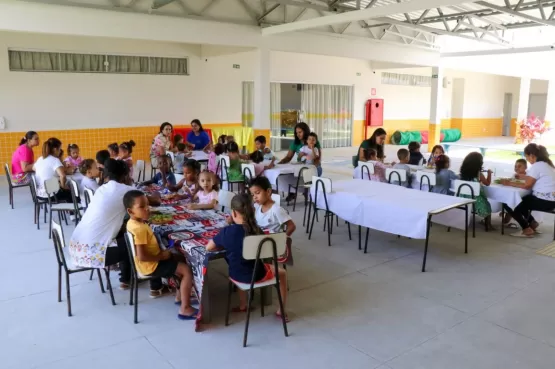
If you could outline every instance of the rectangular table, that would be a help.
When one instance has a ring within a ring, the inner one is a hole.
[[[425,239],[425,248],[422,271],[425,271],[425,267],[432,219],[436,223],[465,230],[465,254],[468,249],[468,228],[469,214],[468,207],[474,200],[409,189],[399,186],[367,180],[352,179],[333,182],[333,192],[326,194],[329,211],[333,213],[350,223],[384,232],[417,239]],[[318,196],[316,196],[316,183],[311,189],[311,196],[319,209],[326,209],[324,196],[320,186],[318,190]],[[464,212],[460,212],[460,208],[464,208]]]

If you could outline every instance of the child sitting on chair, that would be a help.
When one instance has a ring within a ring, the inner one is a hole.
[[[259,262],[255,271],[255,260],[245,260],[243,257],[243,241],[246,236],[264,234],[257,224],[255,216],[254,209],[250,196],[245,194],[240,194],[233,197],[231,204],[231,216],[234,223],[222,229],[206,246],[207,251],[214,251],[220,248],[226,249],[226,258],[229,268],[229,277],[235,281],[243,283],[251,283],[253,276],[257,284],[271,279],[278,276],[280,284],[280,291],[283,301],[283,306],[285,310],[287,295],[287,282],[286,271],[279,267],[277,271],[272,265]],[[232,309],[233,312],[245,312],[247,308],[247,294],[243,291],[239,290],[239,306]],[[278,309],[276,316],[280,317],[286,313]],[[287,314],[284,319],[288,321]]]
[[[453,195],[453,192],[451,190],[451,182],[459,178],[454,172],[449,169],[450,165],[450,158],[446,155],[439,155],[435,160],[436,181],[436,185],[433,187],[432,192],[436,193],[449,195]]]
[[[409,143],[408,147],[409,153],[410,151],[409,165],[417,165],[419,166],[425,164],[426,161],[424,157],[420,151],[420,143],[416,142],[417,141],[413,141]]]
[[[79,167],[79,171],[84,176],[80,183],[81,191],[84,191],[85,187],[95,191],[100,187],[96,180],[100,177],[100,172],[96,162],[92,159],[86,159],[81,162]]]
[[[271,169],[276,165],[274,164],[275,158],[271,160],[271,162],[267,165],[263,164],[264,158],[264,154],[260,151],[255,151],[248,156],[251,161],[252,161],[254,165],[255,171],[254,175],[257,177],[263,175],[264,171],[268,169]]]
[[[255,146],[257,150],[263,154],[263,161],[271,161],[275,160],[275,158],[274,154],[270,148],[266,147],[266,137],[261,135],[255,138]]]
[[[198,200],[198,203],[190,204],[187,207],[192,210],[203,210],[216,209],[218,202],[218,186],[217,182],[216,175],[208,171],[205,171],[200,174],[198,188],[192,200]]]
[[[369,163],[370,162],[374,167],[374,174],[370,174],[370,178],[372,181],[383,182],[387,182],[385,175],[385,170],[391,166],[386,165],[378,159],[377,154],[377,150],[370,148],[370,149],[364,149],[365,157]]]
[[[440,156],[445,154],[443,147],[440,145],[435,145],[432,150],[432,153],[429,158],[427,164],[427,166],[432,167],[434,167],[437,161],[437,158]]]
[[[198,187],[198,178],[201,168],[200,163],[192,159],[187,161],[183,165],[182,169],[183,175],[183,179],[178,183],[174,186],[169,186],[170,191],[177,192],[173,196],[174,199],[179,200],[187,200],[192,201],[197,191]]]
[[[318,176],[322,176],[322,169],[320,159],[320,150],[316,146],[317,141],[318,143],[318,138],[315,132],[310,132],[307,139],[307,144],[302,147],[299,152],[298,156],[298,160],[307,164],[316,166]]]
[[[474,193],[475,202],[474,207],[476,214],[484,219],[482,223],[486,228],[486,230],[494,229],[491,223],[491,211],[492,213],[491,205],[487,199],[483,186],[488,186],[491,184],[492,170],[487,170],[487,176],[482,175],[483,163],[483,156],[477,152],[472,152],[467,155],[463,161],[460,168],[460,179],[465,181],[478,182],[481,184],[479,193]],[[459,195],[462,197],[471,198],[467,195]]]
[[[170,187],[176,185],[176,180],[174,174],[170,170],[171,162],[171,158],[166,155],[159,157],[159,171],[151,180],[143,182],[140,186],[148,186],[154,184],[156,184],[161,187]]]
[[[398,149],[397,156],[400,162],[394,165],[393,164],[393,169],[404,170],[406,173],[406,180],[402,182],[402,186],[406,187],[410,187],[411,183],[411,171],[409,166],[408,166],[410,154],[409,155],[409,150],[405,149]],[[397,178],[397,174],[392,174],[392,182]],[[396,181],[391,183],[399,184]]]
[[[524,176],[526,176],[527,167],[527,163],[526,159],[521,158],[516,160],[514,168],[515,173],[513,177],[517,179],[524,179]],[[503,220],[503,221],[507,227],[512,228],[518,228],[518,226],[514,223],[510,223],[511,219],[512,219],[511,215],[507,212],[505,212],[505,216]],[[500,216],[502,215],[500,212]]]
[[[214,146],[214,147],[213,151],[209,154],[208,164],[207,169],[211,172],[217,174],[218,166],[218,157],[223,154],[224,154],[226,149],[224,144],[219,143]]]
[[[182,142],[177,144],[177,151],[174,155],[173,166],[174,164],[174,172],[177,174],[183,174],[183,172],[184,166],[188,159],[192,154],[192,153],[187,150],[187,145]]]

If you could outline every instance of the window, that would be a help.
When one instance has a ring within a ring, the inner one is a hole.
[[[13,50],[8,50],[9,56],[9,67],[11,71],[40,72],[92,73],[140,74],[169,75],[188,75],[188,58],[182,58],[116,55],[92,54],[66,53],[35,51]]]
[[[394,73],[382,72],[381,76],[381,80],[382,84],[400,85],[422,87],[431,87],[431,77],[416,75],[402,74]]]

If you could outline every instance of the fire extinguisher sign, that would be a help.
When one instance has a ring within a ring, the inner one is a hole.
[[[376,90],[377,89],[373,88],[371,90],[371,95],[374,96],[376,95]]]

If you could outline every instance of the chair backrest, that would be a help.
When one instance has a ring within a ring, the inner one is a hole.
[[[137,160],[135,166],[135,173],[137,173],[137,181],[140,182],[141,180],[141,175],[143,176],[143,180],[144,182],[145,168],[145,161],[143,160]]]
[[[137,269],[135,264],[136,252],[136,248],[134,242],[134,237],[130,232],[126,232],[125,237],[126,243],[128,248],[128,252],[132,269],[133,272],[140,278],[144,278],[145,276]]]
[[[52,220],[52,232],[56,231],[59,233],[60,237],[60,244],[61,248],[65,248],[65,241],[62,236],[63,232],[62,231],[61,225],[54,220]]]
[[[58,264],[63,266],[67,272],[68,268],[63,250],[65,244],[63,240],[61,226],[56,222],[52,219],[52,238],[54,246]]]
[[[228,156],[226,155],[220,155],[218,158],[219,168],[219,172],[216,174],[219,176],[221,180],[226,180],[227,178],[227,172],[230,165],[230,160]]]
[[[375,173],[375,168],[373,163],[369,162],[359,162],[359,164],[361,172],[361,179],[364,179],[364,173],[366,172],[368,178],[370,181],[370,175],[374,175]]]
[[[241,171],[245,178],[245,181],[247,181],[250,183],[255,177],[255,169],[254,164],[250,163],[248,164],[241,164]]]
[[[53,177],[48,180],[47,179],[44,183],[45,192],[49,195],[47,196],[51,197],[55,194],[60,190],[60,185],[58,177]]]
[[[331,193],[332,191],[332,181],[330,178],[313,176],[312,179],[312,185],[314,188],[319,181],[321,183],[320,186],[321,188],[323,184],[323,187],[325,191],[325,193]]]
[[[300,174],[301,172],[302,174],[302,178],[305,184],[311,183],[313,177],[317,177],[317,170],[315,166],[310,166],[301,168]]]
[[[207,169],[207,164],[205,163],[202,163],[200,164],[201,172],[203,171],[206,171]]]
[[[285,253],[286,248],[287,236],[283,231],[279,233],[248,236],[244,238],[243,245],[243,259],[250,260],[257,259],[257,254],[259,259],[274,258]],[[274,252],[273,245],[274,241],[276,246],[275,254]]]
[[[230,209],[231,207],[231,201],[235,195],[235,193],[228,191],[224,190],[220,190],[218,193],[218,202],[222,207],[223,210],[225,208]]]
[[[463,195],[472,196],[470,197],[474,198],[480,194],[480,190],[481,186],[479,182],[475,182],[459,180],[455,180],[454,183],[454,187],[456,196]]]
[[[38,199],[36,193],[37,184],[35,175],[36,174],[32,173],[31,178],[31,184],[30,186],[32,198],[34,203],[36,204],[38,201]]]
[[[8,182],[9,187],[12,187],[12,183],[11,174],[10,170],[9,165],[8,163],[5,163],[4,166],[6,178]]]
[[[389,183],[396,182],[398,182],[400,186],[402,183],[407,181],[407,174],[406,170],[402,169],[386,168],[386,179],[387,177]]]
[[[91,189],[87,187],[84,187],[84,191],[83,192],[85,200],[85,206],[88,207],[94,195],[94,190]]]
[[[80,205],[78,200],[79,198],[80,190],[79,192],[79,187],[76,181],[72,180],[73,179],[68,179],[67,181],[69,185],[72,199],[75,211],[75,215],[77,219],[78,220],[79,220],[81,215],[79,209]]]
[[[167,155],[171,158],[172,164],[175,159],[175,156],[173,152],[169,151],[168,150]]]
[[[429,186],[435,186],[436,184],[436,177],[435,173],[424,171],[418,170],[416,173],[417,180],[422,186],[423,182],[423,181]]]
[[[271,194],[271,198],[276,204],[280,205],[281,201],[281,196],[278,194]]]

